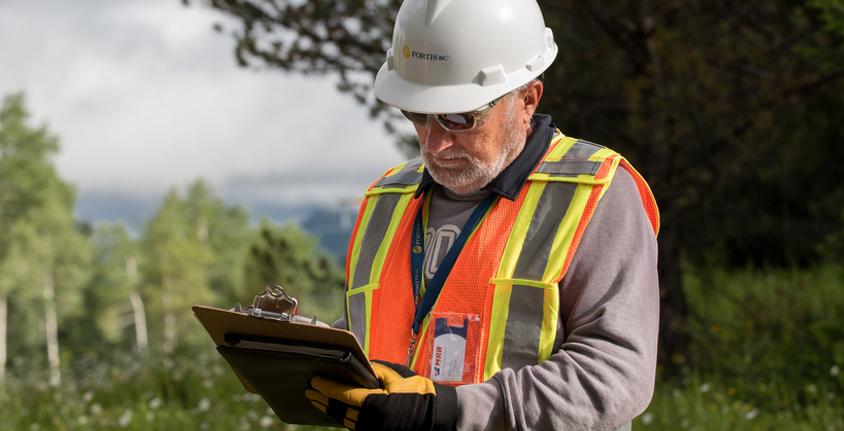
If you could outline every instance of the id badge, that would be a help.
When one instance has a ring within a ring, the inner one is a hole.
[[[430,379],[436,382],[458,384],[471,383],[474,379],[478,349],[476,339],[480,322],[479,316],[456,313],[439,313],[432,316],[433,335],[431,348],[430,371]]]

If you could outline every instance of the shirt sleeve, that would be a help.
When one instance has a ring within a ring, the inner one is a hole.
[[[549,429],[572,430],[612,430],[626,425],[645,410],[652,397],[655,377],[659,305],[656,239],[632,177],[625,169],[619,168],[612,183],[598,205],[560,287],[560,320],[563,337],[559,348],[543,363],[514,370],[505,368],[486,382],[458,387],[458,430],[491,430],[502,429],[525,430]]]

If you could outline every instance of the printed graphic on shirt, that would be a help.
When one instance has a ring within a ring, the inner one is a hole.
[[[440,264],[460,233],[460,228],[452,224],[446,224],[437,229],[430,227],[426,230],[426,236],[425,241],[426,247],[425,251],[424,274],[425,278],[429,280],[433,278]]]

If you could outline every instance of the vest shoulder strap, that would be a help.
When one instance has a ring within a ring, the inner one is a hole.
[[[551,149],[537,168],[529,177],[529,181],[556,182],[563,182],[598,185],[605,184],[611,180],[611,175],[606,174],[615,170],[620,160],[619,154],[609,148],[587,141],[564,136],[558,132],[558,136],[553,140]],[[611,169],[601,169],[604,164],[612,164]]]
[[[422,178],[422,174],[424,169],[421,157],[418,157],[399,164],[391,168],[380,179],[375,182],[365,194],[366,196],[370,196],[391,193],[397,193],[401,194],[414,193],[418,187]]]

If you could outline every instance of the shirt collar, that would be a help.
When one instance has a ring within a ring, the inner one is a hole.
[[[527,139],[523,150],[510,165],[506,168],[483,189],[499,195],[510,200],[515,200],[528,177],[547,151],[556,129],[549,115],[541,114],[535,114],[532,119],[532,133]],[[425,193],[436,183],[426,168],[423,173],[422,178],[415,194],[416,198]]]

